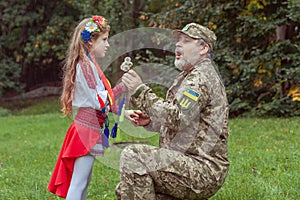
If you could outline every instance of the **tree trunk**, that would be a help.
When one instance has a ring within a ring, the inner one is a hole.
[[[286,35],[287,27],[286,25],[280,25],[282,26],[277,26],[276,31],[276,41],[282,40],[286,39]]]

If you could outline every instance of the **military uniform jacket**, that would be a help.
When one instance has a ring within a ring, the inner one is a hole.
[[[144,85],[139,87],[131,99],[132,103],[140,109],[150,117],[151,121],[149,125],[144,127],[148,130],[160,133],[159,143],[160,147],[175,150],[187,155],[196,161],[208,165],[219,183],[222,184],[225,179],[228,170],[229,164],[227,157],[227,139],[229,134],[228,123],[228,104],[225,89],[220,78],[215,70],[214,65],[210,59],[205,58],[188,71],[184,71],[180,73],[167,93],[166,99],[158,98],[149,87]]]

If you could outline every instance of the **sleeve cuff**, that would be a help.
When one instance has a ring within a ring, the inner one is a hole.
[[[146,85],[142,84],[135,90],[135,91],[132,96],[133,98],[137,98],[144,89],[146,89]]]

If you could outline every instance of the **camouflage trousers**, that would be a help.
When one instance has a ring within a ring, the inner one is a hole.
[[[116,195],[119,200],[183,200],[197,200],[206,199],[216,193],[220,186],[218,186],[216,179],[212,171],[206,164],[192,158],[182,153],[168,149],[155,147],[147,145],[134,144],[126,147],[121,154],[120,163],[120,182],[116,189]]]

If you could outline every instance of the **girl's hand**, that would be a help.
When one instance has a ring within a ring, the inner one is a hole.
[[[138,126],[145,126],[149,124],[151,120],[150,119],[149,117],[145,115],[139,110],[125,110],[125,117],[131,121],[133,125]]]
[[[139,115],[134,111],[136,110],[125,110],[125,113],[124,114],[126,118],[132,122],[139,118]]]

